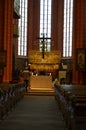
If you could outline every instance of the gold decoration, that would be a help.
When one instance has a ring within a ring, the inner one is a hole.
[[[59,69],[60,58],[61,56],[60,51],[57,51],[45,52],[45,55],[44,60],[41,56],[41,52],[37,51],[30,51],[29,54],[29,62],[31,63],[31,67],[30,65],[31,69],[42,70],[46,70]]]

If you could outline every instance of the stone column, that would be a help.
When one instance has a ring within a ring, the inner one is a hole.
[[[85,10],[86,5],[86,1],[84,0],[74,0],[74,15],[73,30],[73,83],[76,84],[83,84],[84,72],[82,71],[78,71],[76,67],[77,61],[76,56],[76,52],[77,48],[86,48],[86,32],[85,34],[86,30],[86,16],[85,18],[86,14],[86,8]]]
[[[39,46],[38,42],[39,44],[39,40],[36,39],[39,37],[39,24],[40,20],[39,22],[39,17],[40,11],[39,13],[40,9],[40,1],[38,0],[29,0],[28,3],[28,35],[29,33],[28,38],[28,51],[31,50],[37,50],[38,52],[39,48],[38,50]]]
[[[10,82],[8,81],[12,80],[12,46],[13,42],[12,44],[13,40],[13,0],[5,0],[4,3],[4,50],[8,51],[7,52],[6,64],[6,68],[5,66],[4,71],[3,82]]]

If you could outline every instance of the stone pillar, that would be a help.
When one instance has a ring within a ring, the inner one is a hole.
[[[5,66],[4,71],[3,82],[10,82],[8,81],[12,80],[12,44],[13,40],[12,42],[13,38],[13,0],[5,0],[4,3],[4,50],[8,51],[7,52],[6,67]]]
[[[76,55],[76,49],[79,48],[86,48],[86,8],[85,10],[86,4],[86,0],[74,0],[74,15],[73,30],[73,83],[76,84],[83,84],[84,73],[81,71],[81,72],[77,70],[76,66],[77,62]]]
[[[62,51],[63,37],[63,9],[64,1],[62,0],[52,0],[52,23],[51,21],[52,27],[51,26],[52,31],[51,29],[52,34],[51,35],[53,43],[52,41],[51,51],[52,50],[53,51],[57,51],[58,50]]]
[[[39,44],[39,40],[36,39],[39,37],[39,23],[40,21],[39,20],[40,16],[39,18],[40,10],[40,0],[29,0],[28,3],[28,51],[31,50],[38,50],[39,46],[38,42]]]

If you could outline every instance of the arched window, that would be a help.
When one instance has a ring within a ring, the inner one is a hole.
[[[18,45],[18,56],[27,56],[27,12],[28,4],[28,0],[20,0],[20,13],[19,26],[19,32]]]
[[[63,57],[71,57],[72,55],[72,38],[73,24],[73,0],[64,0],[64,18],[63,33]]]
[[[42,47],[43,41],[45,43],[44,50],[45,51],[50,51],[51,47],[51,10],[52,0],[40,0],[40,32],[39,36],[40,34],[40,39],[39,50],[42,51]]]

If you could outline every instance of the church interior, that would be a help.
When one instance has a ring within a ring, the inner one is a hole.
[[[22,99],[28,97],[31,101],[31,97],[35,96],[41,98],[40,96],[54,97],[57,105],[59,106],[62,116],[66,126],[66,128],[59,128],[58,130],[67,130],[65,129],[72,130],[86,130],[86,0],[0,0],[0,15],[2,18],[0,21],[0,121],[4,122],[3,121],[4,116],[8,115],[9,111],[11,111],[16,105]],[[0,130],[11,130],[11,127],[7,129],[2,127],[4,123],[0,124]],[[25,79],[24,75],[24,71],[28,73],[28,79]],[[50,130],[56,129],[55,127]],[[30,128],[33,130],[36,128]],[[42,130],[41,128],[37,130]]]

